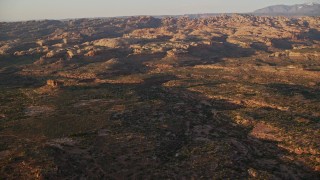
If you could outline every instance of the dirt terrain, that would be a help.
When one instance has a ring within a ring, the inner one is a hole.
[[[236,14],[192,19],[185,17],[160,19],[143,16],[123,18],[85,19],[59,21],[48,20],[7,23],[0,22],[0,179],[278,179],[320,179],[320,17],[304,17],[296,18],[241,15]]]

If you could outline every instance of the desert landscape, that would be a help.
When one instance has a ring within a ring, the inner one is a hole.
[[[0,23],[0,179],[212,179],[318,179],[320,174],[320,16],[287,17],[283,16],[261,16],[242,14],[231,14],[195,18],[188,16],[168,17],[136,16],[132,17],[29,21]]]

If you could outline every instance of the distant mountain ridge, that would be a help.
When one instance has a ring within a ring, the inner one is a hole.
[[[310,3],[291,5],[275,5],[259,9],[253,12],[255,14],[277,15],[294,15],[292,16],[299,15],[316,16],[320,16],[320,4],[313,2],[315,3]]]
[[[171,17],[178,18],[183,16],[186,17],[194,19],[200,18],[204,18],[216,16],[227,15],[239,14],[246,15],[248,14],[258,16],[265,16],[263,15],[270,16],[320,16],[320,3],[314,2],[310,3],[308,3],[292,5],[274,5],[259,9],[252,12],[243,12],[239,13],[235,12],[221,13],[209,13],[187,14],[180,14],[172,15],[168,14],[160,15],[138,15],[126,16],[102,17],[80,18],[71,18],[59,19],[62,21],[67,21],[77,19],[97,19],[122,18],[136,17],[143,16],[151,16],[157,18],[162,18]],[[33,20],[32,20],[32,19],[28,21],[44,21],[49,19],[41,19]],[[11,22],[9,21],[0,21],[0,23],[3,22]],[[14,22],[24,22],[22,21],[11,21]],[[58,19],[50,19],[51,20],[60,20]]]

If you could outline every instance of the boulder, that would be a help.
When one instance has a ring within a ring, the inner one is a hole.
[[[64,84],[63,83],[55,80],[47,80],[47,85],[51,87],[56,88],[60,87]]]

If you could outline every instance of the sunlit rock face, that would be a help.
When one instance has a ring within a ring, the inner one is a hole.
[[[320,17],[308,17],[259,16],[239,14],[227,15],[203,15],[155,18],[148,16],[67,20],[61,21],[37,21],[0,23],[0,179],[168,179],[318,179],[320,169],[320,131],[320,60]]]

